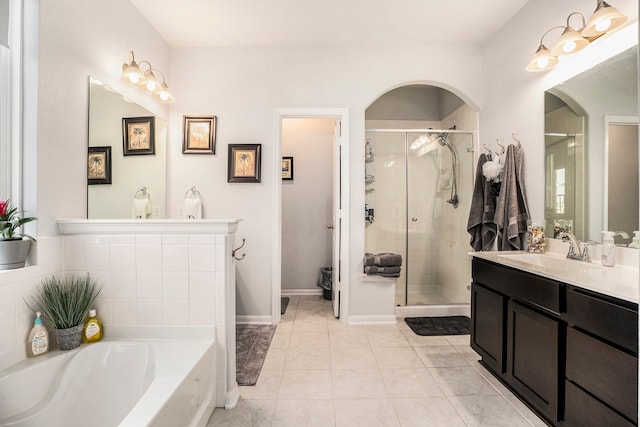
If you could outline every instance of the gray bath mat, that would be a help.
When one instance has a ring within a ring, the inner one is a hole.
[[[255,385],[260,373],[269,347],[276,328],[274,325],[236,325],[236,377],[238,385],[248,386]]]
[[[465,335],[470,334],[470,318],[465,316],[450,316],[446,317],[421,317],[405,318],[405,321],[412,331],[418,335],[423,336],[461,335]]]
[[[290,300],[290,298],[288,297],[281,297],[281,315],[284,315],[285,313]]]

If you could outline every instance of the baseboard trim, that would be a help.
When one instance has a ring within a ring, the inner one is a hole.
[[[432,317],[455,316],[465,316],[470,317],[470,304],[458,304],[456,305],[438,305],[412,306],[396,307],[395,312],[397,317],[401,318],[410,317]]]
[[[236,315],[236,324],[272,324],[272,316],[264,316],[244,315]]]
[[[393,324],[397,323],[397,319],[395,315],[351,315],[348,319],[348,325],[365,325],[388,324]]]
[[[281,291],[281,295],[284,296],[307,296],[311,295],[313,296],[318,295],[322,295],[322,289],[318,288],[316,289],[282,289]]]

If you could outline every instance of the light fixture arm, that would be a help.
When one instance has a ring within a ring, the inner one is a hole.
[[[563,29],[566,27],[564,26],[556,26],[546,31],[542,36],[540,42],[539,49],[542,47],[544,47],[544,45],[543,41],[545,36],[552,31],[556,29]]]
[[[580,16],[582,21],[582,26],[576,31],[582,31],[586,26],[586,20],[583,14],[579,12],[573,12],[567,16],[567,23],[566,27],[568,28],[572,28],[570,26],[570,18],[574,15],[578,15]]]

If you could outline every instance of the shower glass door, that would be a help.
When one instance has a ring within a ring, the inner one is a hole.
[[[470,249],[469,236],[466,230],[473,179],[472,153],[473,141],[471,133],[449,133],[446,141],[456,152],[457,161],[455,168],[459,205],[455,209],[451,203],[454,170],[451,150],[438,142],[437,135],[426,142],[420,139],[424,132],[375,131],[365,135],[374,149],[374,160],[366,163],[366,173],[373,181],[366,184],[365,200],[369,207],[375,210],[375,221],[366,224],[365,237],[366,252],[393,252],[402,254],[403,262],[401,274],[396,283],[396,305],[437,305],[468,304],[470,300],[469,286],[471,278],[470,263],[467,253]]]

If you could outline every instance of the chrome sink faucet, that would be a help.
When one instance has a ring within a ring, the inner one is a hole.
[[[586,262],[591,262],[591,260],[588,249],[588,242],[582,243],[570,232],[560,232],[559,237],[563,240],[568,240],[570,244],[568,252],[566,257],[570,259],[574,259],[579,260]]]

